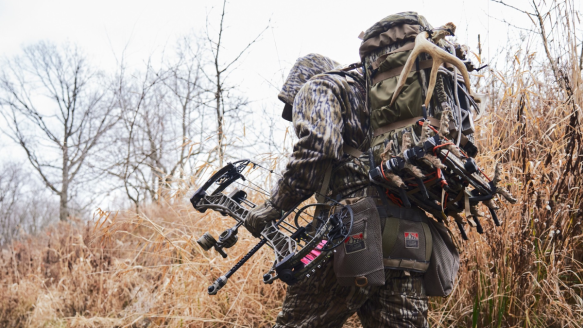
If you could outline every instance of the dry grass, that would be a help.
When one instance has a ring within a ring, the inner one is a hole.
[[[0,327],[111,327],[115,326],[144,327],[149,325],[178,327],[191,325],[200,326],[247,326],[252,322],[260,326],[273,321],[278,312],[277,308],[284,294],[281,283],[270,285],[257,284],[257,278],[267,268],[270,254],[265,251],[259,253],[255,262],[245,268],[231,280],[223,292],[211,299],[206,293],[206,287],[250,248],[254,241],[249,234],[243,233],[237,246],[229,252],[229,260],[223,260],[215,254],[203,252],[191,237],[200,235],[208,229],[215,235],[223,228],[232,224],[232,220],[213,213],[205,215],[196,214],[184,204],[179,206],[153,206],[140,215],[110,216],[88,225],[78,222],[53,226],[41,236],[16,242],[3,251],[1,276]]]
[[[183,195],[177,192],[170,200],[145,209],[139,214],[102,214],[97,221],[63,223],[50,228],[41,235],[16,241],[2,250],[0,278],[0,327],[197,327],[266,326],[273,322],[280,308],[285,290],[283,284],[264,285],[259,277],[269,266],[271,255],[268,249],[262,250],[230,280],[228,285],[216,297],[206,295],[206,287],[235,263],[256,242],[247,232],[241,232],[239,244],[229,250],[229,258],[224,260],[214,252],[203,252],[194,240],[207,230],[216,236],[235,221],[210,211],[203,215],[195,212],[188,203],[180,201]],[[581,130],[579,123],[581,98],[580,81],[571,79],[572,95],[557,96],[557,88],[543,83],[522,84],[525,80],[521,74],[531,74],[528,60],[516,61],[512,76],[498,76],[504,87],[493,99],[493,110],[479,121],[482,155],[479,161],[491,173],[496,160],[503,162],[506,172],[506,184],[519,199],[519,204],[512,206],[502,203],[498,214],[504,225],[496,229],[487,219],[485,235],[470,232],[470,241],[462,243],[462,266],[457,287],[451,297],[432,300],[430,318],[433,327],[579,327],[583,325],[582,260],[581,226],[583,173],[579,153]],[[346,326],[359,326],[354,316]],[[541,71],[536,74],[543,76],[549,72]]]
[[[491,174],[495,162],[501,161],[506,172],[504,182],[520,201],[514,206],[502,203],[498,214],[504,225],[495,229],[490,220],[483,220],[486,232],[482,235],[471,232],[469,241],[462,244],[462,264],[456,289],[450,297],[431,300],[430,323],[435,327],[583,327],[583,249],[581,220],[583,215],[583,180],[581,111],[582,95],[578,59],[573,55],[560,73],[563,86],[546,82],[554,79],[547,65],[538,65],[533,55],[519,52],[507,73],[495,72],[497,78],[489,86],[491,101],[488,113],[478,121],[478,141],[482,154],[478,161]],[[261,327],[270,325],[279,311],[285,291],[283,284],[264,285],[260,278],[270,265],[271,255],[268,249],[262,250],[230,280],[228,285],[216,296],[208,297],[206,287],[235,263],[256,241],[242,230],[239,243],[228,251],[230,257],[224,261],[216,252],[204,252],[194,240],[207,230],[216,236],[235,221],[210,211],[205,214],[196,213],[189,204],[180,200],[187,189],[185,185],[169,200],[146,208],[139,214],[103,214],[91,223],[76,222],[62,223],[50,228],[38,236],[21,239],[2,249],[0,276],[0,327]],[[346,326],[358,327],[357,319],[353,317]]]

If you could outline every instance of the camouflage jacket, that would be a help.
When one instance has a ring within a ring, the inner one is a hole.
[[[282,177],[272,191],[271,202],[280,209],[288,210],[299,202],[308,198],[320,189],[327,168],[333,164],[332,178],[330,185],[331,194],[334,198],[338,195],[345,197],[363,189],[369,182],[365,162],[344,153],[343,148],[344,144],[363,151],[369,148],[369,114],[365,104],[365,89],[363,76],[356,71],[344,72],[335,71],[324,74],[315,69],[319,64],[321,72],[330,71],[321,68],[331,64],[322,65],[322,55],[309,55],[300,59],[292,69],[279,97],[282,101],[293,99],[293,125],[298,141],[294,146],[293,152]],[[298,69],[298,66],[309,68],[308,72]]]

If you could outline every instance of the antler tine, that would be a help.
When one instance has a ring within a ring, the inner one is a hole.
[[[429,35],[425,30],[417,35],[414,48],[406,62],[400,75],[397,86],[392,98],[390,105],[392,106],[402,89],[416,59],[420,53],[424,52],[431,55],[433,62],[425,103],[426,108],[428,106],[435,86],[438,69],[443,63],[448,63],[453,65],[458,68],[464,78],[464,82],[467,89],[471,94],[469,75],[465,66],[461,60],[435,45],[428,40]]]
[[[387,157],[392,157],[393,153],[392,148],[393,150],[393,140],[390,140],[387,144],[384,150],[381,154],[381,160],[383,161],[385,161],[389,158]]]
[[[497,185],[500,180],[501,166],[500,162],[495,165],[495,173],[492,181],[494,185]]]

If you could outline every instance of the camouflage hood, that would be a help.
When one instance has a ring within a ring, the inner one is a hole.
[[[340,64],[330,58],[317,54],[310,54],[299,58],[291,69],[278,97],[281,101],[285,103],[284,109],[282,115],[283,118],[289,121],[292,121],[292,109],[295,96],[306,82],[314,76],[327,72],[332,70]]]

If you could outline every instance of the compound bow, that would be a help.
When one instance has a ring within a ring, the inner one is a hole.
[[[226,284],[228,279],[258,251],[265,243],[274,250],[274,262],[270,270],[263,275],[263,283],[271,283],[275,280],[279,279],[290,285],[309,277],[331,256],[331,251],[342,243],[351,232],[353,220],[353,213],[351,207],[330,199],[330,204],[321,203],[308,205],[298,208],[299,204],[292,209],[282,214],[280,219],[269,223],[261,233],[260,241],[240,260],[225,274],[218,278],[213,284],[208,287],[208,293],[213,296]],[[254,168],[261,166],[247,159],[229,163],[211,176],[194,194],[190,200],[195,209],[203,214],[208,208],[233,218],[237,221],[235,226],[224,231],[219,237],[218,242],[208,231],[197,242],[203,249],[207,251],[213,248],[226,259],[227,255],[223,249],[232,247],[238,240],[238,230],[244,223],[251,209],[257,205],[247,199],[247,194],[244,190],[236,189],[227,194],[223,193],[225,189],[238,180],[247,180],[243,173],[244,169],[250,165]],[[318,212],[321,214],[309,221],[302,216],[309,208],[318,206],[329,209]],[[308,224],[302,226],[303,221]],[[214,190],[208,190],[214,186]]]

